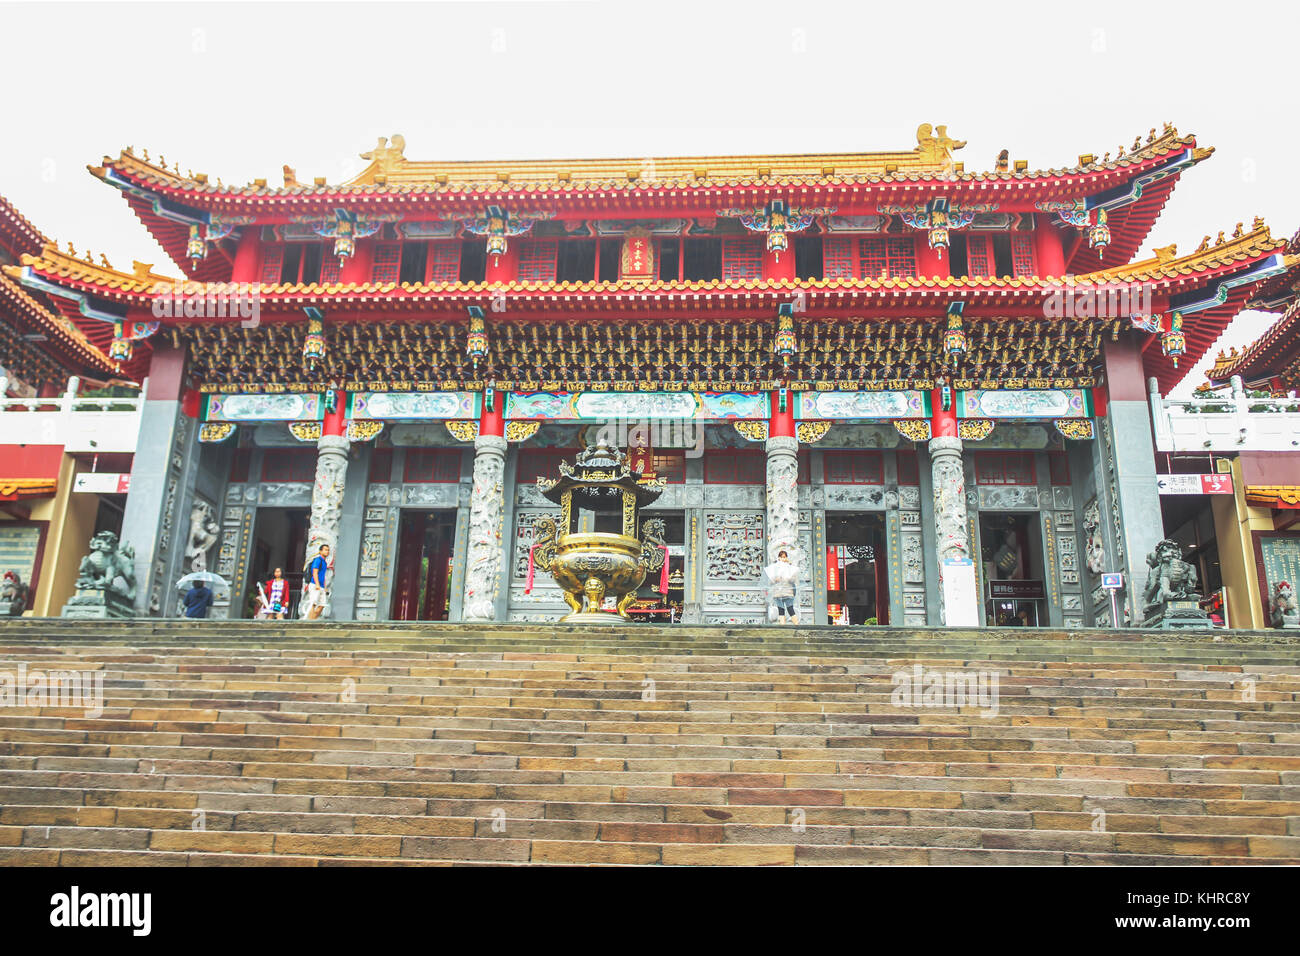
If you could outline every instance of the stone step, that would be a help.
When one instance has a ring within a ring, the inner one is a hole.
[[[56,622],[47,630],[9,621],[0,625],[0,671],[91,669],[103,674],[103,712],[38,704],[0,708],[0,863],[40,865],[240,865],[672,863],[1158,864],[1300,862],[1300,643],[1271,633],[1224,636],[1120,632],[944,632],[870,628],[730,629],[283,625],[270,629],[240,623]],[[998,677],[998,709],[895,707],[893,674],[925,668],[987,670]]]

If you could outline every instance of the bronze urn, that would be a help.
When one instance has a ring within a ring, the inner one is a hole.
[[[558,478],[539,477],[536,484],[544,497],[560,506],[559,522],[548,516],[537,520],[534,560],[537,567],[552,574],[571,610],[562,623],[612,624],[630,622],[627,610],[648,572],[661,569],[665,556],[661,519],[640,520],[640,508],[656,500],[664,490],[665,478],[649,479],[631,469],[623,453],[602,441],[578,454],[573,465],[561,461]],[[621,532],[580,530],[583,512],[596,516],[616,516],[613,523]],[[615,614],[601,610],[608,596],[615,598]]]

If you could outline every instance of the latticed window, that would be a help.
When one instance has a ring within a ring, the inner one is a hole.
[[[369,482],[374,483],[388,483],[391,479],[393,453],[391,449],[375,449],[372,453],[369,472]]]
[[[555,478],[559,475],[558,467],[561,461],[571,461],[576,453],[574,450],[546,450],[528,450],[520,453],[516,472],[516,483],[523,485],[534,485],[538,477]]]
[[[975,458],[976,483],[983,485],[1033,485],[1037,483],[1033,452],[977,452]]]
[[[341,264],[339,258],[331,254],[333,249],[327,249],[320,267],[320,283],[324,284],[335,283],[339,282],[341,274]]]
[[[685,452],[667,452],[665,453],[657,453],[652,456],[652,467],[656,477],[662,477],[669,483],[683,483],[685,474]]]
[[[766,456],[763,452],[734,451],[732,452],[712,452],[705,456],[705,482],[719,484],[766,484]]]
[[[1055,451],[1048,454],[1051,485],[1070,485],[1070,474],[1068,456],[1065,452]]]
[[[312,482],[315,478],[317,455],[315,451],[294,449],[290,450],[269,450],[264,453],[262,468],[262,480],[278,482]]]
[[[897,462],[898,482],[900,486],[919,486],[919,468],[918,457],[915,452],[901,451],[897,453]]]
[[[458,481],[460,476],[461,454],[458,450],[432,449],[408,449],[406,453],[404,472],[404,481],[412,483],[449,483]]]
[[[1014,276],[1032,276],[1036,274],[1036,266],[1034,254],[1032,234],[1024,232],[1011,233],[1011,248],[1012,270]]]
[[[859,278],[903,277],[916,275],[915,245],[911,237],[860,237],[859,242]]]
[[[457,282],[459,277],[461,258],[461,245],[457,242],[430,242],[428,255],[429,265],[428,282]]]
[[[376,246],[372,264],[371,281],[375,283],[397,283],[399,275],[401,258],[401,243],[380,243]]]
[[[970,235],[966,240],[967,260],[967,274],[972,277],[990,277],[995,274],[993,249],[990,237],[983,235]]]
[[[852,247],[852,239],[844,236],[834,237],[828,236],[823,239],[823,275],[824,279],[841,278],[856,278],[858,274],[853,260]]]
[[[736,279],[753,279],[762,277],[762,268],[763,250],[759,239],[747,238],[726,239],[723,244],[722,263],[722,276],[723,280]]]
[[[883,460],[881,452],[869,451],[852,451],[836,452],[828,451],[823,454],[825,484],[877,485],[883,482]]]
[[[526,282],[555,282],[556,271],[557,242],[552,240],[540,240],[523,243],[519,259],[519,280]]]
[[[283,260],[284,250],[283,246],[271,246],[263,248],[259,280],[262,284],[270,285],[279,284]]]

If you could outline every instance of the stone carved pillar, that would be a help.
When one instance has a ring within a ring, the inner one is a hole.
[[[797,460],[798,440],[794,437],[775,436],[767,439],[766,446],[767,458],[766,462],[767,550],[768,563],[773,563],[782,547],[788,551],[791,562],[802,570],[807,569],[809,556],[802,554],[798,530],[798,465]]]
[[[928,447],[931,458],[937,557],[941,572],[945,559],[956,557],[970,557],[964,470],[961,439],[954,437],[937,437],[930,440]]]
[[[472,481],[473,491],[470,506],[468,544],[462,617],[464,621],[494,621],[496,600],[501,586],[503,554],[504,482],[506,439],[496,435],[481,435],[476,439]]]
[[[931,458],[937,568],[938,574],[938,598],[941,622],[947,623],[947,611],[944,599],[944,565],[948,558],[971,558],[967,517],[967,508],[961,438],[944,436],[931,439],[928,446]]]
[[[350,443],[346,437],[337,435],[322,435],[317,442],[318,454],[304,564],[318,553],[321,545],[329,545],[331,552],[331,562],[337,560],[338,541]],[[327,592],[332,587],[333,569],[326,578]],[[329,599],[321,616],[330,616]]]

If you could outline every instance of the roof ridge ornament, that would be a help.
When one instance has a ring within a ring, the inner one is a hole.
[[[951,153],[966,146],[966,141],[960,141],[950,138],[947,134],[945,125],[933,127],[928,123],[922,123],[917,130],[917,152],[919,160],[924,163],[940,166],[950,171],[953,164]]]
[[[361,159],[372,161],[378,168],[378,172],[384,175],[389,175],[395,170],[397,166],[405,162],[404,151],[406,143],[403,135],[395,133],[391,137],[391,146],[389,137],[379,137],[376,147],[372,150],[360,154]]]

